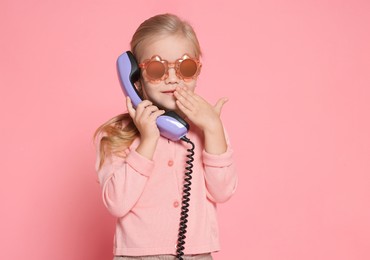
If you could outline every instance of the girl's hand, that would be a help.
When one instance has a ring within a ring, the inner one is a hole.
[[[220,116],[223,105],[227,102],[228,98],[222,98],[218,100],[214,107],[201,97],[189,90],[185,87],[182,88],[178,87],[174,93],[176,99],[176,103],[180,110],[180,111],[184,113],[186,117],[202,130],[208,132],[222,127]]]
[[[159,130],[156,124],[156,118],[166,112],[163,110],[159,110],[158,107],[154,106],[151,101],[147,100],[142,101],[137,107],[136,110],[134,109],[130,98],[128,96],[126,102],[129,115],[131,116],[135,125],[139,131],[142,140],[158,140],[160,135]]]

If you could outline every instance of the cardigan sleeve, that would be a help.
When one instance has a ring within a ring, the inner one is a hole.
[[[205,169],[204,174],[206,184],[207,194],[208,199],[216,203],[221,203],[225,202],[230,199],[235,192],[237,187],[238,179],[234,161],[233,158],[233,151],[230,145],[229,139],[227,137],[227,149],[225,153],[217,155],[208,153],[204,150],[202,152],[204,168]]]
[[[104,204],[112,215],[116,217],[124,217],[133,207],[140,197],[143,191],[154,166],[154,162],[142,156],[134,149],[128,148],[119,156],[115,155],[107,156],[104,163],[100,169],[99,168],[100,157],[99,152],[99,147],[100,139],[97,143],[96,170],[98,175],[98,179],[102,189],[102,197]]]

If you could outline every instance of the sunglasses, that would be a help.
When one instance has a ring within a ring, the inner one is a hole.
[[[176,73],[177,77],[183,80],[189,80],[194,79],[198,76],[200,72],[201,64],[199,60],[195,58],[191,58],[188,54],[184,54],[181,58],[172,63],[168,62],[167,60],[163,60],[159,55],[155,55],[150,59],[144,60],[144,62],[140,63],[139,66],[141,69],[146,70],[146,76],[152,81],[160,81],[164,80],[168,78],[169,74],[168,72],[169,68],[174,68]]]

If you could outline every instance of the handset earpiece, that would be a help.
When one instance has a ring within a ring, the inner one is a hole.
[[[138,80],[140,76],[140,69],[133,54],[129,51],[127,51],[120,55],[117,60],[117,70],[122,90],[126,96],[129,96],[132,102],[135,109],[142,100],[134,84]],[[173,141],[177,141],[186,135],[189,129],[189,124],[173,111],[168,111],[162,115],[157,118],[157,125],[159,129],[162,136],[169,139]]]
[[[130,97],[131,100],[134,107],[136,108],[137,106],[142,100],[137,89],[134,84],[135,82],[139,80],[140,74],[140,69],[134,57],[131,52],[126,52],[118,57],[117,62],[117,71],[121,86],[123,91],[125,95]]]

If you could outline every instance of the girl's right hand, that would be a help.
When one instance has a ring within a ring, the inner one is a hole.
[[[147,100],[143,100],[137,107],[136,110],[134,109],[130,98],[127,97],[126,101],[128,112],[131,117],[141,136],[141,140],[158,140],[160,133],[156,123],[156,118],[165,113],[165,110],[159,110],[157,106],[153,105],[151,101]]]

